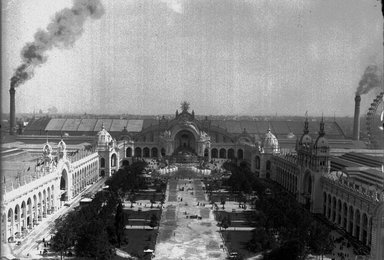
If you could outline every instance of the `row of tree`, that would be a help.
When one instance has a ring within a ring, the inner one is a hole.
[[[77,209],[56,220],[53,230],[53,236],[51,240],[51,249],[56,252],[60,252],[61,258],[68,252],[74,252],[76,256],[85,257],[91,257],[97,259],[109,259],[113,256],[115,247],[120,247],[124,239],[124,227],[127,222],[123,211],[122,200],[128,191],[133,191],[139,189],[145,188],[145,183],[138,177],[145,169],[146,164],[142,162],[136,162],[130,166],[126,166],[120,169],[105,182],[109,185],[109,189],[97,192],[92,202],[85,206]],[[157,225],[157,219],[151,219],[151,225]]]
[[[315,220],[311,214],[307,211],[291,196],[286,192],[278,189],[272,185],[262,181],[254,175],[244,163],[239,166],[229,163],[224,166],[233,173],[225,185],[230,186],[232,191],[241,195],[240,197],[244,197],[244,194],[249,194],[254,191],[257,193],[257,197],[254,201],[256,209],[250,219],[255,226],[252,238],[247,245],[249,250],[255,252],[265,252],[265,259],[305,259],[309,253],[322,255],[331,252],[334,247],[332,239],[330,237],[330,229],[325,225]],[[272,190],[272,195],[265,192],[267,188]]]

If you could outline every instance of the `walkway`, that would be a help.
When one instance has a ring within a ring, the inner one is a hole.
[[[166,207],[163,212],[155,249],[155,260],[177,259],[190,260],[213,259],[225,259],[227,255],[226,250],[223,246],[223,243],[212,211],[202,188],[202,184],[200,180],[179,179],[181,180],[171,179],[168,184]],[[179,190],[184,188],[184,191]],[[199,206],[196,205],[199,201]]]

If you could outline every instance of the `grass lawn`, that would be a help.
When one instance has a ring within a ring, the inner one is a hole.
[[[254,253],[249,252],[247,249],[247,243],[252,237],[252,231],[221,231],[222,234],[225,240],[226,247],[228,248],[229,252],[235,251],[238,252],[241,256],[245,257],[249,257],[254,255]]]
[[[121,249],[132,255],[138,256],[141,260],[144,255],[143,250],[148,248],[154,250],[155,248],[157,233],[157,228],[153,229],[155,230],[147,230],[131,229],[125,230],[125,238],[129,244],[125,244],[121,246]]]
[[[147,222],[148,224],[150,220],[152,215],[154,214],[156,215],[158,220],[160,220],[161,216],[161,210],[157,210],[141,211],[126,209],[124,209],[125,217],[125,219],[128,219],[128,221],[129,222],[124,224],[127,225],[144,225],[142,224],[146,222],[145,220],[147,220]],[[129,219],[139,219],[143,220],[142,222],[134,221],[130,221]]]
[[[217,212],[215,212],[215,219],[219,222],[224,217],[228,215],[231,221],[231,227],[254,227],[254,223],[251,222],[252,218],[252,214],[254,214],[255,213],[250,211],[242,212],[228,212],[220,210]]]

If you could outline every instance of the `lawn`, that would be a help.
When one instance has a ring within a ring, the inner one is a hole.
[[[237,251],[235,252],[237,252],[242,256],[246,258],[254,255],[254,253],[249,252],[247,249],[247,244],[250,239],[251,241],[252,235],[252,231],[221,231],[223,238],[224,236],[226,246],[229,252]]]
[[[125,216],[125,220],[129,219],[128,220],[128,222],[125,222],[125,225],[144,225],[142,224],[146,222],[146,219],[148,224],[150,220],[152,215],[154,214],[156,215],[158,220],[160,220],[161,216],[161,210],[155,210],[141,211],[126,209],[124,209]],[[130,221],[130,219],[135,219],[135,221]]]
[[[219,222],[223,217],[228,216],[230,217],[231,223],[230,227],[254,227],[255,224],[251,222],[252,218],[252,214],[254,214],[255,213],[250,211],[240,212],[228,212],[220,210],[217,212],[215,212],[215,219]]]
[[[157,228],[153,229],[155,230],[151,230],[131,229],[125,230],[125,239],[128,243],[121,246],[121,249],[125,251],[130,254],[137,256],[141,259],[143,259],[144,253],[143,254],[144,249],[149,249],[147,248],[154,250],[155,248],[157,233]]]

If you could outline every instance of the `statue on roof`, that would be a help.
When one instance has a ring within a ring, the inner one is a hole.
[[[190,107],[190,103],[186,101],[183,101],[181,104],[182,113],[183,112],[188,112],[188,111]]]

